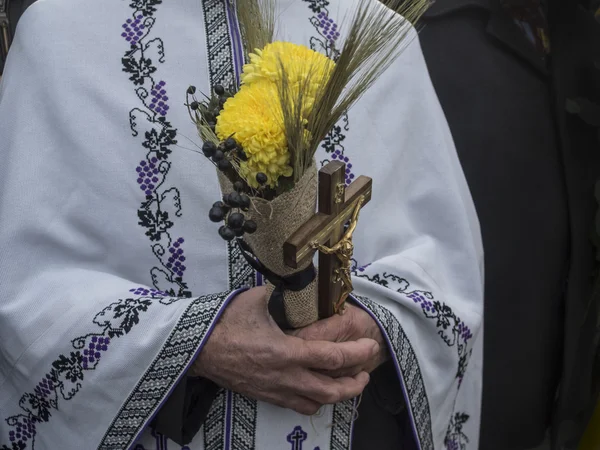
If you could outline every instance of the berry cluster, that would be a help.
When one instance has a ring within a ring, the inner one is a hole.
[[[334,44],[336,40],[341,36],[338,30],[337,24],[334,23],[333,19],[329,18],[325,12],[321,12],[318,16],[319,22],[318,24],[322,30],[323,35],[329,40],[331,44]]]
[[[136,171],[138,175],[137,181],[140,186],[140,188],[147,196],[151,196],[154,189],[158,183],[159,179],[157,176],[159,174],[159,170],[157,166],[158,161],[156,157],[152,157],[149,161],[142,160],[136,168]]]
[[[165,87],[165,82],[161,80],[151,91],[152,98],[151,99],[150,108],[162,116],[166,116],[169,109],[169,107],[167,103],[168,99],[167,93]]]
[[[267,188],[266,184],[268,180],[265,173],[256,174],[256,180],[261,187],[257,190],[251,188],[245,180],[238,174],[239,163],[248,160],[243,147],[231,136],[218,144],[210,140],[205,141],[202,147],[202,153],[233,183],[234,191],[225,195],[222,200],[214,203],[209,212],[209,219],[216,223],[225,222],[219,229],[219,234],[224,240],[229,241],[242,236],[246,233],[250,234],[256,232],[257,224],[252,220],[247,220],[244,214],[250,207],[250,198],[248,194],[257,195],[265,192]],[[200,102],[195,98],[196,87],[190,86],[187,91],[189,111],[197,124],[208,126],[214,134],[218,117],[228,99],[234,95],[220,85],[216,85],[212,96],[206,101]]]
[[[124,30],[121,36],[126,40],[131,43],[132,46],[135,46],[144,33],[143,31],[145,27],[141,22],[143,18],[143,15],[138,15],[135,20],[127,19],[126,23],[121,26]]]
[[[166,267],[176,273],[179,277],[183,277],[186,267],[183,263],[186,259],[183,248],[181,246],[184,242],[184,238],[180,238],[172,244],[169,249],[170,256],[166,265]]]
[[[106,352],[110,343],[110,338],[106,337],[101,337],[93,336],[90,343],[88,344],[88,348],[83,350],[82,365],[84,369],[88,369],[88,365],[93,364],[101,358],[102,352]]]
[[[225,222],[219,229],[219,234],[225,241],[231,241],[236,237],[240,237],[247,233],[251,234],[255,232],[257,228],[256,222],[250,219],[246,219],[244,214],[250,207],[250,198],[246,193],[247,185],[241,181],[234,182],[234,192],[224,195],[223,200],[215,203],[209,211],[209,220],[216,223]]]
[[[23,441],[25,442],[30,439],[34,436],[36,431],[35,429],[36,427],[34,422],[30,418],[22,416],[16,416],[20,418],[15,425],[15,430],[11,430],[9,433],[9,438],[11,442],[15,442],[15,440]],[[14,444],[12,448],[16,448]],[[23,447],[17,447],[20,448],[25,448]]]

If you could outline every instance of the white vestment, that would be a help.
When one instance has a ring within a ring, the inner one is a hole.
[[[206,93],[216,84],[229,85],[238,76],[244,57],[232,0],[39,0],[21,18],[0,91],[0,449],[68,450],[177,448],[174,443],[153,436],[147,426],[201,349],[227,303],[239,288],[253,285],[257,279],[235,246],[224,244],[206,213],[220,196],[215,168],[200,155],[184,149],[200,142],[183,102],[190,83]],[[478,443],[482,365],[483,263],[479,226],[448,127],[431,84],[416,36],[401,56],[327,137],[317,155],[319,163],[338,158],[348,163],[347,181],[364,174],[374,179],[373,198],[362,213],[356,235],[355,296],[381,326],[392,353],[418,445],[422,450],[476,450]],[[188,448],[192,450],[349,449],[355,402],[324,407],[322,415],[309,417],[221,390],[204,425]],[[353,4],[345,0],[279,0],[279,38],[308,45],[327,54]]]

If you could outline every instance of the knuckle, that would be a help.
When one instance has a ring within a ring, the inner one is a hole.
[[[331,370],[335,370],[338,371],[344,368],[346,359],[344,352],[338,348],[332,348],[326,356],[328,362]]]
[[[326,391],[323,398],[325,404],[333,404],[338,403],[341,399],[342,395],[339,389],[335,387],[332,387]]]
[[[309,416],[316,414],[319,410],[320,406],[315,404],[315,405],[308,403],[302,403],[297,405],[293,408],[292,409],[297,412],[304,415]]]

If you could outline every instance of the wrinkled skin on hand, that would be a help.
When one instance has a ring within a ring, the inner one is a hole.
[[[379,345],[379,351],[366,361],[353,367],[345,367],[335,370],[329,370],[322,372],[328,375],[336,377],[345,376],[353,376],[361,372],[370,373],[390,358],[385,340],[378,325],[372,317],[360,307],[347,303],[345,313],[341,315],[337,314],[327,319],[321,320],[302,329],[288,332],[292,335],[310,341],[351,342],[366,338],[376,341]]]
[[[334,404],[360,395],[370,380],[367,371],[356,371],[356,367],[367,367],[380,351],[379,343],[375,339],[363,338],[336,343],[326,339],[305,339],[283,333],[268,313],[265,287],[257,287],[238,295],[227,307],[192,368],[190,374],[210,379],[218,385],[249,397],[309,415],[315,414],[323,404]],[[343,374],[335,377],[327,373]]]

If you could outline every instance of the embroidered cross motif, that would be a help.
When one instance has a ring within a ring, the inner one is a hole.
[[[296,426],[292,432],[287,437],[287,442],[291,444],[291,450],[302,450],[303,445],[302,444],[307,438],[307,433],[302,430],[301,426]]]

